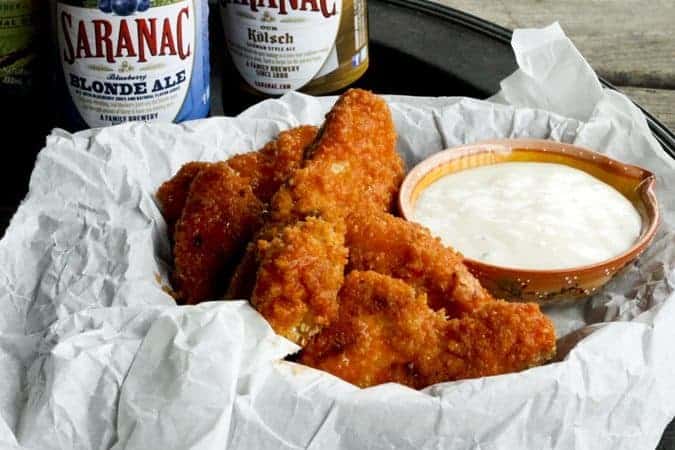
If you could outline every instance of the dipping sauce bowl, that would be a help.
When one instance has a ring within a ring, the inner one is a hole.
[[[562,164],[585,172],[611,186],[628,199],[640,215],[642,220],[640,235],[631,247],[617,256],[592,264],[562,269],[542,270],[498,266],[466,257],[464,261],[468,268],[495,297],[516,301],[532,301],[544,304],[574,301],[591,295],[604,285],[621,269],[641,255],[653,240],[659,223],[659,212],[654,190],[655,178],[652,173],[639,167],[622,163],[599,153],[577,146],[545,140],[527,139],[505,139],[485,141],[461,146],[439,152],[424,160],[411,170],[403,182],[399,195],[399,209],[404,219],[413,220],[416,199],[431,184],[443,177],[453,173],[482,166],[511,162],[536,162]]]

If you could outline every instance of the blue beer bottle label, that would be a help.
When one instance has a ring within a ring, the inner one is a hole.
[[[57,0],[54,21],[57,36],[58,58],[61,71],[57,75],[61,82],[69,121],[77,127],[99,127],[134,121],[159,122],[177,122],[206,117],[209,111],[208,0]]]

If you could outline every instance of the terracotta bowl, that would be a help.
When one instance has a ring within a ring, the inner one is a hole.
[[[469,258],[465,258],[465,263],[482,284],[497,297],[509,300],[534,301],[541,303],[556,303],[576,300],[589,296],[606,283],[623,267],[638,257],[648,246],[654,238],[659,221],[659,211],[654,191],[655,177],[649,171],[611,159],[603,155],[581,147],[544,140],[524,139],[506,139],[479,142],[454,148],[437,153],[417,165],[407,176],[402,184],[399,196],[399,207],[404,218],[410,220],[416,200],[421,192],[432,183],[445,175],[467,169],[506,162],[545,162],[562,164],[584,171],[617,189],[633,204],[642,217],[642,229],[639,239],[631,248],[614,258],[589,265],[557,270],[533,270],[497,266]]]

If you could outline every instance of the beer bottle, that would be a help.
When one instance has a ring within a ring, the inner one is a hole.
[[[33,89],[38,55],[38,36],[40,32],[40,25],[41,5],[39,0],[7,0],[0,3],[0,87],[4,95],[25,95]]]
[[[322,95],[335,93],[353,83],[366,72],[368,65],[368,37],[366,0],[220,0],[221,17],[230,66],[224,77],[225,83],[231,83],[236,79],[240,89],[223,88],[223,101],[225,112],[232,114],[266,97],[281,95],[289,91],[297,90],[314,95]]]
[[[157,122],[177,122],[206,117],[210,109],[208,25],[208,0],[53,0],[53,24],[56,35],[56,79],[62,115],[69,129],[99,127],[134,121]]]

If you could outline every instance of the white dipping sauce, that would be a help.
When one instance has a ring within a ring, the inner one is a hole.
[[[636,242],[641,230],[641,217],[632,204],[614,188],[584,172],[561,164],[530,162],[511,162],[478,167],[447,175],[434,182],[420,194],[414,207],[413,220],[427,227],[447,245],[453,247],[469,258],[496,265],[525,269],[555,269],[570,268],[600,262],[618,255],[630,248]]]

